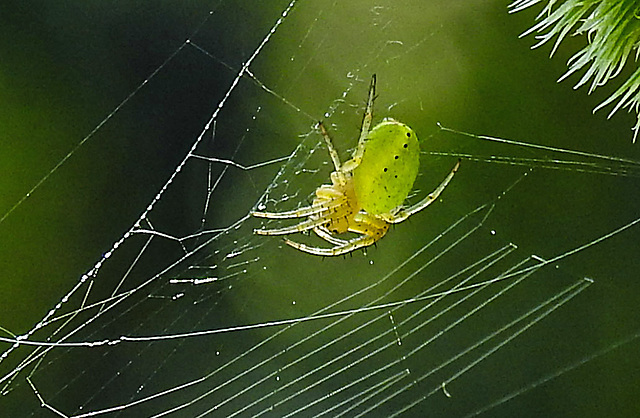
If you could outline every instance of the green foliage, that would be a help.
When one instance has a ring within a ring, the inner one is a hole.
[[[639,45],[640,39],[640,2],[636,0],[566,0],[562,2],[555,0],[549,0],[536,19],[538,23],[522,34],[522,37],[537,31],[539,41],[534,48],[546,43],[557,36],[551,54],[555,52],[562,40],[572,31],[573,35],[587,35],[588,43],[585,47],[572,56],[568,63],[569,69],[558,81],[562,80],[585,67],[586,71],[574,88],[589,84],[589,94],[597,87],[603,85],[619,74],[625,65],[629,56],[633,53],[636,62],[640,53]],[[594,112],[605,106],[617,101],[608,115],[610,117],[621,108],[625,108],[636,113],[638,119],[633,129],[635,142],[640,126],[640,68],[636,68],[628,79],[607,99],[595,108]],[[511,12],[516,12],[537,4],[543,0],[516,0],[509,7]]]

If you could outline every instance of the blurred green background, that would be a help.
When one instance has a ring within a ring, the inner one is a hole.
[[[238,70],[251,56],[289,2],[48,2],[6,2],[0,15],[0,133],[0,216],[10,212],[0,224],[0,325],[19,335],[29,330],[128,229],[176,168],[225,93]],[[550,46],[529,50],[535,39],[517,36],[533,24],[536,8],[509,16],[506,1],[434,1],[382,2],[299,1],[250,66],[252,74],[276,94],[267,93],[245,77],[223,108],[212,147],[216,155],[247,165],[288,155],[317,119],[329,120],[336,145],[344,156],[355,143],[370,74],[378,74],[377,117],[392,116],[412,126],[424,142],[425,151],[512,155],[512,149],[439,132],[436,123],[468,132],[639,160],[639,146],[631,143],[635,115],[620,113],[607,121],[605,110],[592,115],[592,109],[614,91],[617,84],[604,86],[591,95],[571,88],[577,76],[557,85],[569,57],[586,42],[584,37],[569,38],[549,60]],[[488,227],[526,251],[548,259],[596,238],[639,217],[638,178],[538,169],[517,187]],[[640,296],[637,227],[561,262],[564,273],[596,280],[576,309],[567,312],[568,345],[583,345],[589,355],[637,332]],[[569,373],[489,416],[637,416],[638,389],[633,378],[640,368],[636,341]],[[445,224],[500,194],[526,171],[523,167],[465,161],[444,196],[446,204],[393,231],[369,255],[382,270],[410,254]],[[273,277],[288,276],[291,288],[272,288],[268,279],[255,292],[266,298],[293,297],[309,290],[298,280],[310,276],[322,294],[331,294],[335,285],[367,271],[370,259],[362,257],[322,261],[270,243],[264,250],[271,266],[282,263],[282,272],[269,271]],[[230,174],[218,191],[209,221],[211,227],[226,226],[248,213],[276,174],[279,165],[244,174]],[[203,211],[187,204],[196,192],[186,186],[160,219],[162,231],[193,230]],[[427,158],[416,188],[431,191],[451,168],[454,158]],[[300,182],[302,198],[318,184]],[[46,175],[46,179],[28,199],[12,209]],[[56,172],[50,172],[73,149],[73,154]],[[158,68],[159,72],[137,93],[136,89]],[[578,355],[558,364],[567,364],[582,357]],[[322,149],[315,158],[327,162]],[[182,45],[177,57],[163,64]],[[23,401],[38,406],[34,396]],[[122,101],[136,91],[120,109]]]

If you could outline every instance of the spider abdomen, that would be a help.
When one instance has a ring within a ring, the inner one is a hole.
[[[387,119],[370,130],[364,145],[362,160],[353,172],[354,190],[359,204],[367,213],[375,215],[388,213],[403,203],[412,189],[419,170],[419,160],[420,152],[418,140],[414,131],[406,125],[392,119]]]

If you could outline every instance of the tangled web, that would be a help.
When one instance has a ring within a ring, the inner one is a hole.
[[[467,134],[440,125],[423,150],[424,168],[415,188],[431,191],[456,158],[462,158],[461,170],[437,203],[394,229],[375,248],[343,258],[322,259],[297,252],[277,238],[253,235],[261,221],[249,217],[253,208],[282,211],[306,205],[317,186],[328,181],[331,164],[315,124],[320,117],[328,121],[343,154],[354,145],[370,75],[412,70],[436,39],[430,32],[401,33],[413,13],[383,2],[376,7],[354,1],[349,6],[291,0],[261,14],[222,2],[193,26],[190,37],[167,55],[108,117],[1,219],[7,223],[70,157],[138,105],[147,109],[168,85],[190,85],[192,94],[203,86],[189,83],[194,74],[212,73],[223,89],[211,96],[197,125],[178,135],[188,145],[171,172],[158,180],[159,188],[137,218],[30,330],[5,329],[0,344],[0,407],[15,416],[279,416],[423,416],[427,413],[445,416],[512,415],[536,396],[544,398],[546,385],[572,376],[585,365],[635,342],[638,332],[633,329],[600,342],[587,339],[597,280],[574,272],[563,263],[584,253],[605,251],[609,243],[633,230],[640,219],[627,219],[604,231],[586,229],[575,242],[561,240],[534,251],[535,239],[523,246],[503,232],[527,221],[526,196],[536,192],[540,201],[553,200],[553,188],[540,185],[570,176],[608,182],[636,180],[639,164],[629,159]],[[422,116],[431,105],[418,92],[410,104],[393,98],[407,77],[381,83],[376,115],[401,114],[406,105]],[[238,38],[221,36],[224,28],[250,25],[253,34]],[[350,38],[351,58],[336,44],[339,37]],[[251,23],[231,19],[242,9]],[[530,406],[533,417],[541,411]],[[164,110],[149,115],[167,116]]]

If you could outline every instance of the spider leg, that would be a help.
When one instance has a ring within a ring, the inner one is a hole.
[[[331,234],[323,224],[313,229],[318,236],[331,244],[335,246],[340,246],[348,244],[349,241],[338,238]]]
[[[376,97],[376,75],[373,73],[370,84],[367,103],[363,117],[359,140],[356,148],[353,154],[352,159],[346,162],[343,167],[345,171],[351,171],[359,165],[362,159],[364,153],[365,145],[370,129],[373,117],[373,113],[374,101]]]
[[[340,172],[341,170],[341,164],[338,153],[333,145],[331,138],[322,121],[318,121],[318,126],[323,137],[325,141],[331,158],[335,168],[335,171]]]
[[[398,223],[402,222],[412,215],[422,210],[436,200],[449,183],[459,168],[460,160],[458,161],[448,175],[437,188],[421,201],[414,205],[405,209],[402,209],[389,217],[385,217],[385,220],[390,223]]]
[[[250,211],[251,216],[272,219],[286,219],[306,217],[313,215],[317,215],[323,212],[331,210],[343,204],[344,200],[344,195],[336,191],[329,186],[323,185],[316,191],[316,195],[322,199],[320,203],[316,202],[316,204],[289,211],[281,212],[272,212]]]
[[[337,256],[353,252],[353,251],[370,245],[376,240],[373,236],[362,235],[364,236],[348,241],[347,240],[345,245],[330,247],[332,248],[323,248],[310,246],[284,238],[285,243],[299,250],[313,255],[324,256]]]
[[[382,219],[363,213],[359,213],[354,220],[353,224],[349,227],[349,231],[354,233],[361,234],[360,236],[350,240],[342,240],[331,235],[326,229],[321,226],[314,228],[314,232],[318,233],[318,229],[326,231],[318,234],[322,238],[331,243],[337,244],[330,248],[323,248],[310,246],[290,240],[286,238],[284,239],[287,244],[299,250],[310,254],[322,256],[336,256],[351,253],[356,250],[374,244],[385,235],[388,229],[388,223]]]
[[[251,211],[250,214],[255,217],[265,218],[272,219],[286,219],[306,217],[312,215],[318,214],[329,209],[328,207],[322,206],[308,206],[299,209],[283,212],[271,212]]]
[[[373,115],[373,106],[375,97],[376,81],[376,76],[377,75],[373,74],[370,82],[369,91],[366,108],[364,113],[363,118],[360,135],[358,143],[359,149],[361,144],[363,144],[369,132],[372,121]]]
[[[330,222],[330,219],[322,217],[320,218],[314,218],[301,222],[297,224],[286,227],[273,229],[254,229],[253,233],[260,235],[284,235],[306,231],[314,228],[326,223]]]

